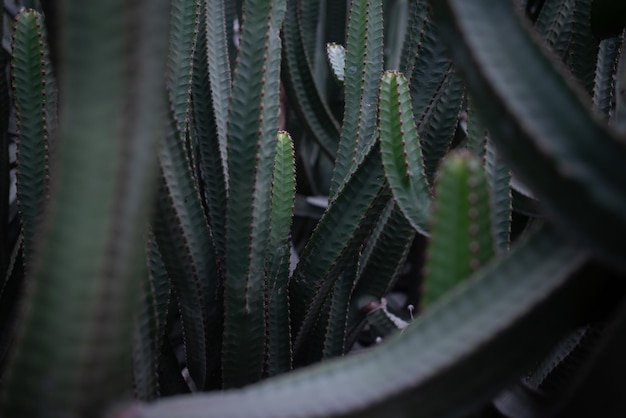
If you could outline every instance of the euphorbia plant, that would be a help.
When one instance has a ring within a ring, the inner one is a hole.
[[[626,158],[623,139],[589,111],[585,94],[618,127],[624,112],[617,67],[622,38],[590,39],[592,1],[546,0],[534,23],[521,15],[519,1],[409,1],[403,45],[385,49],[383,39],[403,39],[386,23],[404,14],[376,0],[341,2],[281,0],[205,0],[79,2],[67,0],[57,5],[55,67],[50,64],[43,14],[22,10],[15,19],[12,76],[18,121],[18,191],[23,237],[19,244],[26,273],[20,319],[3,381],[1,409],[5,416],[91,416],[109,412],[111,416],[272,417],[458,416],[483,405],[530,369],[565,335],[597,315],[597,306],[607,301],[608,273],[589,281],[590,267],[602,262],[621,269],[624,193],[621,164]],[[424,295],[417,318],[409,326],[383,297],[393,288],[416,236],[428,241],[423,280],[411,284]],[[302,202],[301,169],[311,179],[329,159],[335,168],[326,173],[324,212],[301,244],[292,239],[294,203]],[[523,236],[511,245],[511,216],[523,211],[524,205],[545,208],[547,217],[521,216]],[[340,84],[343,95],[343,116],[332,110],[321,82]],[[361,353],[348,354],[365,328],[386,341]],[[279,126],[279,113],[293,111],[287,126],[296,125],[294,139]],[[330,23],[347,20],[347,29],[327,46],[338,31]],[[517,175],[533,192],[522,196]],[[143,403],[125,403],[133,395]],[[288,101],[281,100],[281,83]]]

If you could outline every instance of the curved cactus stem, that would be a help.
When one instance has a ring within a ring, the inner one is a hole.
[[[231,93],[231,82],[230,51],[226,18],[227,12],[226,8],[233,7],[232,2],[225,2],[221,0],[206,0],[203,10],[204,15],[204,25],[199,29],[204,32],[206,41],[205,48],[201,53],[207,55],[208,69],[201,70],[203,74],[208,71],[212,101],[218,140],[218,147],[221,158],[221,163],[226,184],[228,184],[227,153],[227,129],[229,100]],[[232,21],[228,23],[232,26]]]
[[[363,225],[373,207],[380,205],[387,194],[383,192],[382,171],[378,148],[374,146],[336,196],[330,203],[327,210],[317,226],[306,246],[290,283],[291,309],[292,327],[296,336],[295,350],[304,343],[319,314],[322,305],[337,279],[338,265],[341,261],[351,258],[350,253],[358,251],[358,245],[365,237],[366,229]]]
[[[376,139],[376,120],[378,84],[383,67],[383,17],[381,0],[352,0],[349,17],[345,60],[347,64],[344,73],[345,100],[343,121],[338,151],[330,187],[330,197],[334,196],[350,173],[356,166],[355,157],[363,150],[369,147]]]
[[[406,259],[415,236],[415,232],[393,199],[390,199],[381,214],[362,254],[358,274],[358,279],[351,296],[351,304],[346,328],[348,336],[346,342],[346,350],[354,344],[354,338],[358,335],[355,331],[360,325],[362,318],[361,309],[363,300],[380,300],[393,286],[405,265]]]
[[[512,209],[511,178],[511,173],[509,167],[495,147],[493,141],[489,140],[487,144],[485,163],[485,168],[490,190],[490,194],[493,236],[496,254],[501,254],[509,250],[511,235]]]
[[[313,78],[311,62],[305,51],[302,36],[299,25],[298,7],[298,0],[287,0],[287,15],[283,29],[283,39],[285,55],[283,64],[284,68],[285,83],[286,91],[307,132],[318,142],[326,154],[334,159],[336,155],[339,141],[339,127],[327,104],[323,99]]]
[[[428,235],[428,226],[430,214],[430,192],[425,175],[419,138],[413,116],[408,84],[403,75],[395,71],[386,71],[380,82],[379,103],[379,113],[378,118],[381,154],[387,180],[391,188],[395,200],[414,229],[424,235]]]
[[[421,114],[414,107],[414,113],[423,154],[424,164],[429,184],[433,184],[435,180],[435,173],[442,159],[449,150],[455,135],[459,120],[464,92],[463,83],[453,67],[450,64],[441,76],[440,83],[436,88],[428,105]],[[416,81],[415,75],[410,81],[413,104],[417,103],[414,92],[422,88]]]
[[[60,50],[58,72],[61,89],[58,168],[51,190],[50,204],[42,229],[37,260],[31,265],[29,281],[32,285],[27,293],[20,328],[9,369],[5,375],[0,412],[3,416],[76,417],[97,415],[111,402],[129,394],[134,310],[143,269],[145,236],[156,171],[156,151],[164,107],[162,79],[165,68],[168,7],[166,1],[68,1],[59,4]]]
[[[344,354],[350,347],[347,337],[348,331],[347,325],[350,313],[350,307],[357,278],[361,270],[360,263],[363,258],[363,243],[372,239],[372,235],[377,226],[380,214],[391,199],[390,193],[387,187],[382,187],[362,216],[357,227],[327,274],[324,280],[320,280],[294,344],[294,349],[299,356],[295,360],[302,360],[296,366],[313,363],[325,358]],[[380,173],[380,160],[375,170]],[[389,277],[381,277],[380,281],[388,281]],[[352,202],[358,202],[357,197]],[[392,262],[393,258],[387,261]]]
[[[172,111],[170,111],[166,137],[159,150],[159,159],[161,170],[161,184],[158,195],[156,215],[153,224],[153,229],[172,287],[178,298],[185,342],[185,352],[190,374],[196,386],[202,388],[206,385],[207,372],[215,369],[219,349],[213,345],[208,347],[209,335],[219,334],[219,307],[214,303],[217,290],[217,271],[215,250],[198,191],[184,144],[181,140]]]
[[[432,3],[440,20],[442,37],[452,48],[452,53],[457,64],[465,73],[467,82],[498,147],[510,163],[512,168],[554,215],[555,221],[581,236],[599,252],[617,264],[624,265],[626,222],[626,179],[623,175],[623,163],[626,159],[626,144],[591,115],[580,93],[555,66],[524,26],[513,5],[506,2],[447,0]]]
[[[368,350],[339,360],[330,361],[237,391],[188,397],[172,398],[127,410],[130,417],[153,418],[169,417],[174,414],[188,418],[203,417],[207,411],[224,418],[238,418],[252,415],[258,418],[302,417],[373,417],[380,416],[409,417],[419,411],[421,417],[438,417],[466,413],[474,406],[494,395],[548,350],[560,336],[578,325],[600,288],[585,276],[571,276],[588,257],[578,246],[567,243],[567,238],[551,231],[542,231],[518,246],[504,259],[479,272],[469,281],[395,336]],[[443,387],[447,388],[447,397],[436,396]]]
[[[597,61],[593,92],[593,107],[606,117],[610,118],[614,112],[616,89],[615,91],[618,62],[621,46],[623,42],[623,37],[604,39],[600,44]]]
[[[404,253],[408,242],[412,242],[415,232],[406,219],[394,201],[390,199],[384,208],[379,214],[372,234],[365,244],[360,258],[358,274],[359,278],[359,284],[372,288],[380,286],[382,282],[376,283],[377,279],[386,280],[382,277],[390,278],[388,274],[381,273],[388,267],[392,272],[397,268],[396,263],[390,261],[398,257],[403,258],[400,254]],[[383,294],[388,289],[388,285],[383,285],[379,288]]]
[[[358,298],[363,291],[376,295],[376,290],[384,287],[389,288],[396,277],[395,273],[399,262],[402,266],[406,255],[402,246],[407,235],[413,235],[413,230],[401,213],[397,213],[403,222],[404,230],[394,229],[394,224],[386,219],[381,222],[381,215],[393,202],[388,188],[384,187],[360,224],[356,236],[361,238],[348,245],[357,246],[357,255],[347,256],[355,251],[347,251],[335,267],[337,273],[329,273],[338,277],[327,300],[328,309],[323,308],[321,315],[325,315],[329,318],[323,322],[325,328],[321,330],[319,325],[307,344],[311,345],[318,340],[323,341],[322,358],[328,358],[346,353],[351,347],[354,341],[349,336],[350,326],[353,319],[354,297]],[[312,357],[310,361],[319,361],[319,358]],[[361,263],[368,263],[365,271]]]
[[[430,7],[418,5],[418,17],[423,20],[417,52],[407,65],[405,76],[409,82],[411,95],[412,109],[418,134],[423,157],[426,176],[431,184],[440,161],[447,151],[455,134],[462,103],[464,88],[460,79],[456,74],[445,45],[440,38],[437,27],[432,18],[432,11]]]

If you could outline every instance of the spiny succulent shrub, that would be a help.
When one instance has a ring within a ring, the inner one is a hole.
[[[6,257],[2,300],[9,315],[2,319],[0,415],[8,417],[392,417],[491,416],[498,411],[509,416],[556,416],[576,409],[585,385],[553,384],[584,373],[597,381],[615,365],[585,355],[586,350],[618,356],[624,342],[622,296],[626,224],[624,24],[608,18],[621,10],[616,3],[586,0],[508,1],[474,0],[351,1],[247,0],[111,0],[106,2],[65,0],[18,12],[12,31],[11,85],[17,119],[17,182],[21,235]],[[407,285],[421,300],[410,308],[386,298],[410,263],[424,271]],[[412,260],[411,244],[426,242],[425,261]],[[352,353],[365,333],[381,344]],[[620,416],[619,402],[604,403]]]

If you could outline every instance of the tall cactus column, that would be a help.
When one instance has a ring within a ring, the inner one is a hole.
[[[19,333],[3,390],[0,415],[7,417],[37,416],[64,417],[95,416],[110,402],[129,394],[133,314],[143,260],[143,241],[156,169],[156,148],[165,96],[161,90],[165,65],[168,1],[138,0],[87,1],[65,0],[59,4],[58,16],[60,112],[58,154],[51,185],[50,204],[36,242]]]

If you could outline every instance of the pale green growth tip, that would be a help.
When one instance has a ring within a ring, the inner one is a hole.
[[[345,66],[345,57],[346,53],[345,48],[341,45],[334,43],[328,43],[326,48],[329,61],[334,75],[339,82],[344,82]]]
[[[480,169],[480,161],[470,150],[460,149],[449,154],[442,162],[441,170],[445,170],[452,173],[459,174],[475,172]]]
[[[277,135],[277,140],[282,144],[289,143],[291,142],[291,138],[289,134],[285,131],[279,131]]]
[[[387,83],[394,82],[400,84],[406,84],[407,82],[406,78],[403,73],[397,70],[388,70],[383,73],[382,77],[382,81]]]

